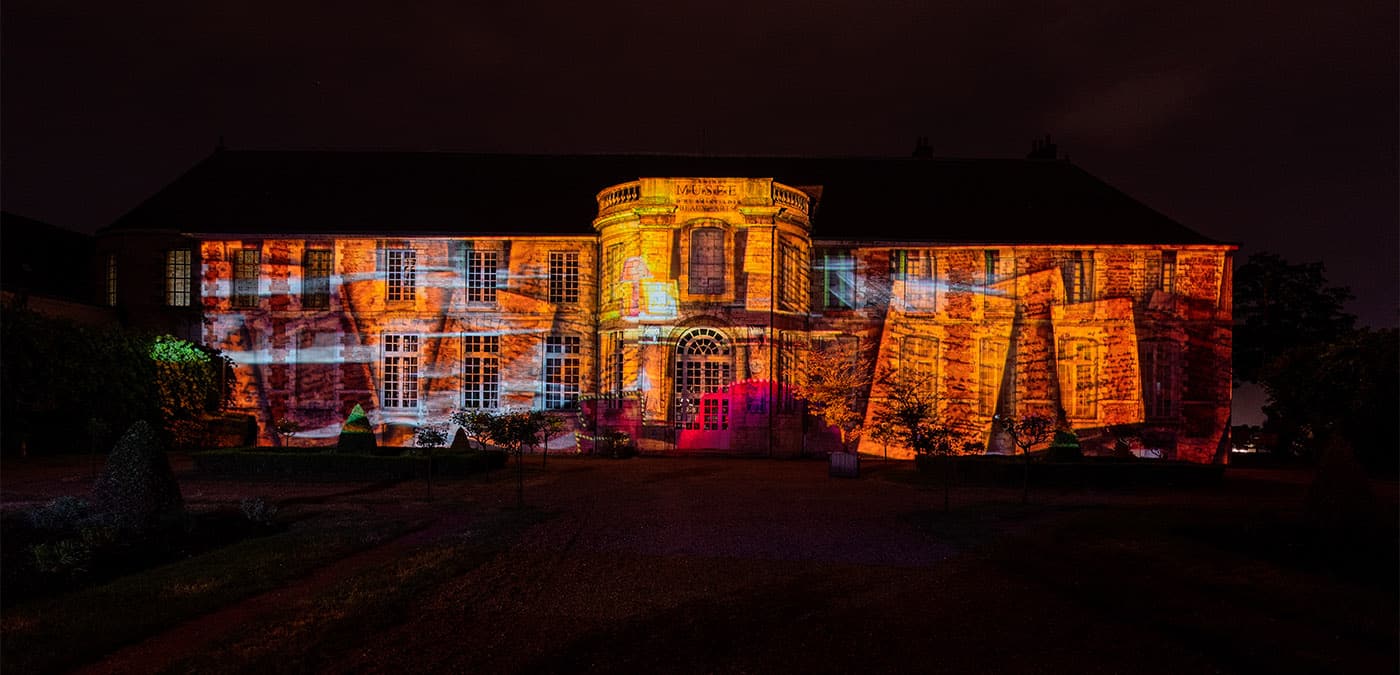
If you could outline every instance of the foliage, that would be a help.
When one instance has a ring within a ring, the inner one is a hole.
[[[851,340],[836,340],[817,343],[807,351],[803,372],[803,383],[798,389],[798,396],[807,402],[812,412],[840,431],[843,450],[849,451],[851,444],[858,438],[864,422],[864,408],[860,403],[870,387],[871,358],[860,350],[858,342]]]
[[[149,424],[139,420],[119,439],[93,489],[93,501],[98,510],[112,518],[113,522],[124,529],[140,531],[148,529],[162,521],[183,517],[184,513],[183,499],[159,439]]]
[[[352,409],[341,429],[337,444],[337,452],[352,454],[367,454],[374,453],[377,449],[377,442],[367,416],[361,405],[357,403]]]
[[[1014,445],[1018,448],[1028,457],[1031,448],[1052,439],[1055,434],[1055,423],[1047,417],[1032,415],[1026,416],[996,416],[996,422],[998,427],[1009,435]]]
[[[602,432],[598,438],[594,448],[605,448],[603,455],[613,458],[623,458],[631,456],[636,453],[630,435],[619,429],[611,429]]]
[[[951,427],[940,422],[932,379],[928,374],[905,370],[881,372],[879,383],[884,387],[885,397],[879,404],[875,413],[873,426],[882,439],[887,437],[914,450],[917,455],[949,455],[958,447],[956,434]]]
[[[1349,332],[1355,324],[1355,317],[1343,311],[1343,303],[1353,297],[1348,288],[1328,286],[1322,263],[1291,264],[1275,254],[1262,252],[1251,255],[1246,263],[1236,269],[1234,279],[1235,290],[1233,349],[1234,376],[1237,381],[1260,382],[1271,361],[1298,346],[1327,343]]]
[[[451,423],[460,427],[469,439],[477,443],[480,450],[486,450],[486,443],[490,438],[490,433],[493,417],[491,412],[478,409],[456,409],[451,413],[450,418]]]
[[[295,435],[303,430],[302,425],[294,419],[286,418],[282,418],[277,420],[274,426],[274,430],[279,436],[283,438],[283,444],[287,445]]]
[[[36,529],[52,531],[75,531],[81,521],[89,515],[90,509],[89,503],[80,498],[72,496],[59,496],[45,505],[33,509],[26,514],[30,525]]]
[[[22,439],[28,447],[57,450],[70,449],[71,435],[57,432],[69,429],[75,411],[107,428],[123,429],[140,419],[161,421],[160,428],[169,433],[175,420],[194,420],[223,404],[230,380],[219,375],[230,363],[220,352],[168,336],[155,337],[117,327],[93,327],[47,317],[25,310],[6,307],[0,313],[0,410],[7,442],[12,445]]]
[[[440,448],[446,445],[448,437],[447,432],[447,424],[425,424],[420,426],[416,429],[414,439],[416,448],[430,449]]]
[[[1265,429],[1278,434],[1280,447],[1315,455],[1334,437],[1341,437],[1349,443],[1362,464],[1372,471],[1395,473],[1400,445],[1400,431],[1392,421],[1396,410],[1400,408],[1400,386],[1395,373],[1400,372],[1400,338],[1395,329],[1377,330],[1362,329],[1349,332],[1329,342],[1301,345],[1286,351],[1266,365],[1259,375],[1269,399],[1264,409],[1268,417]]]
[[[248,522],[261,526],[269,526],[273,524],[275,517],[278,512],[278,507],[274,504],[268,502],[262,497],[251,497],[240,500],[240,511]]]
[[[533,448],[540,438],[542,432],[548,428],[550,416],[540,410],[522,410],[501,412],[490,416],[487,430],[489,439],[494,443],[518,454],[529,448]]]

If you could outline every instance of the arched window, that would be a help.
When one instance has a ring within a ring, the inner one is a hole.
[[[729,400],[722,395],[732,380],[732,348],[728,339],[720,332],[707,328],[697,328],[688,332],[678,341],[676,351],[675,402],[677,428],[699,430],[722,430],[728,428]]]
[[[717,227],[702,227],[692,230],[690,237],[689,274],[688,292],[694,294],[718,294],[724,292],[725,261],[724,256],[724,230]]]

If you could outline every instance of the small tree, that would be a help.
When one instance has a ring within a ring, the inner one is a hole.
[[[1033,415],[1019,417],[998,415],[994,419],[995,424],[1009,435],[1014,445],[1021,450],[1024,459],[1023,470],[1023,489],[1022,504],[1029,502],[1030,447],[1047,442],[1053,437],[1055,430],[1054,422],[1049,418]]]
[[[860,403],[871,383],[871,361],[860,349],[855,340],[822,341],[808,351],[803,371],[805,381],[798,389],[798,396],[808,402],[813,413],[819,416],[828,424],[838,429],[843,452],[850,452],[852,443],[858,439],[864,422],[864,410]]]
[[[459,408],[450,413],[450,423],[459,426],[471,441],[476,443],[479,449],[484,452],[486,448],[486,442],[490,439],[494,416],[487,410]]]
[[[490,416],[488,436],[493,443],[505,448],[516,455],[517,477],[517,507],[523,509],[523,452],[528,447],[532,449],[548,423],[548,415],[537,410],[504,412]]]
[[[940,422],[931,374],[914,371],[884,371],[878,380],[884,387],[886,397],[875,412],[874,428],[909,447],[919,456],[939,457],[943,478],[945,512],[949,509],[952,468],[951,456],[956,453],[958,434],[949,426]]]
[[[447,444],[447,424],[436,423],[420,425],[415,432],[415,445],[427,460],[427,484],[428,498],[431,499],[432,454],[434,449],[442,447]]]
[[[294,436],[302,430],[302,426],[295,420],[288,418],[283,418],[276,421],[274,429],[278,436],[282,438],[282,446],[289,447]]]

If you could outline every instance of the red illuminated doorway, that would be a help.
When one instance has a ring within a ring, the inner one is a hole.
[[[732,381],[733,363],[733,349],[730,340],[721,332],[708,328],[695,328],[685,333],[677,342],[674,399],[674,417],[677,430],[677,449],[701,449],[728,450],[730,443],[730,400],[728,390]]]

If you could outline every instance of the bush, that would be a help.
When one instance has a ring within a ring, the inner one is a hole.
[[[148,529],[164,520],[181,518],[184,514],[183,499],[163,449],[153,429],[144,421],[137,421],[117,442],[93,490],[93,500],[99,511],[108,516],[120,527],[139,531]]]
[[[240,503],[240,510],[246,520],[253,524],[266,527],[273,524],[278,508],[275,504],[271,504],[261,497],[243,498]]]
[[[68,538],[36,545],[31,549],[35,569],[41,573],[71,577],[79,576],[88,571],[93,558],[93,550],[80,538]]]
[[[30,525],[36,529],[50,531],[76,531],[81,521],[89,515],[90,508],[87,502],[80,498],[72,496],[62,496],[52,500],[47,504],[29,511],[27,515]]]
[[[373,454],[377,449],[377,445],[373,431],[366,414],[360,405],[356,404],[345,421],[338,439],[337,452],[352,454]]]

